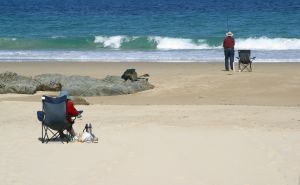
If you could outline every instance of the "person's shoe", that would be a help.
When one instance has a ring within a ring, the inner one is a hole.
[[[67,135],[63,133],[60,133],[60,134],[59,138],[62,139],[66,139],[67,137]]]
[[[73,136],[71,139],[71,142],[75,142],[78,141],[78,137],[77,136]]]

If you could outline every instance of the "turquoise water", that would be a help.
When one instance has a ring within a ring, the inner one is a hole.
[[[0,0],[0,60],[17,60],[21,61],[34,60],[75,60],[84,61],[88,60],[103,61],[183,61],[221,61],[223,57],[222,44],[225,33],[229,30],[233,32],[236,39],[236,49],[251,49],[260,61],[300,61],[300,1],[288,0],[251,0],[247,1],[237,0],[222,1],[218,0],[198,0],[194,1],[180,0],[152,0],[148,2],[141,0],[66,0],[62,1],[56,0]]]

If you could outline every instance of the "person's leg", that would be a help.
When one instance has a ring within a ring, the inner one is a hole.
[[[72,124],[67,130],[70,134],[72,137],[76,136],[76,134],[74,130],[72,125],[74,124]]]
[[[229,51],[229,49],[224,49],[225,61],[225,70],[228,71],[229,69],[229,65],[228,67],[229,63],[228,65]]]
[[[234,49],[230,49],[230,67],[232,71],[233,69],[234,55]]]
[[[76,134],[72,126],[69,131],[69,133],[70,133],[72,137],[76,136]]]

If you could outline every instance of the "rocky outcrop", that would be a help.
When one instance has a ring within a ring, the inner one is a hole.
[[[0,92],[1,94],[8,93],[14,93],[27,94],[31,94],[35,93],[38,85],[38,83],[34,80],[32,78],[19,75],[16,73],[10,72],[0,73]]]
[[[98,79],[87,76],[78,76],[80,75],[67,76],[59,74],[44,74],[38,75],[34,77],[28,77],[22,76],[12,72],[7,72],[0,74],[0,93],[12,93],[33,94],[37,91],[53,91],[68,90],[71,96],[110,96],[115,95],[130,94],[155,88],[145,79],[141,79],[137,81],[125,81],[118,76],[108,76],[103,79]]]

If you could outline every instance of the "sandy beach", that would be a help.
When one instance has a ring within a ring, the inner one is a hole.
[[[149,73],[150,77],[149,81],[156,87],[151,90],[129,95],[115,96],[85,97],[92,105],[78,105],[78,109],[84,110],[83,117],[76,122],[75,129],[79,133],[86,123],[92,123],[94,132],[99,138],[99,143],[95,144],[72,143],[68,144],[55,143],[43,144],[38,140],[41,134],[41,126],[36,117],[36,111],[41,109],[41,94],[57,94],[57,92],[38,92],[34,95],[0,94],[0,149],[0,183],[6,185],[70,184],[143,185],[282,185],[300,185],[300,172],[300,63],[254,63],[252,72],[223,72],[223,63],[214,62],[210,63],[194,62],[196,63],[123,62],[0,62],[0,72],[11,71],[27,76],[33,76],[44,73],[56,73],[68,75],[80,75],[103,78],[107,75],[120,75],[128,68],[135,68],[139,74]]]

